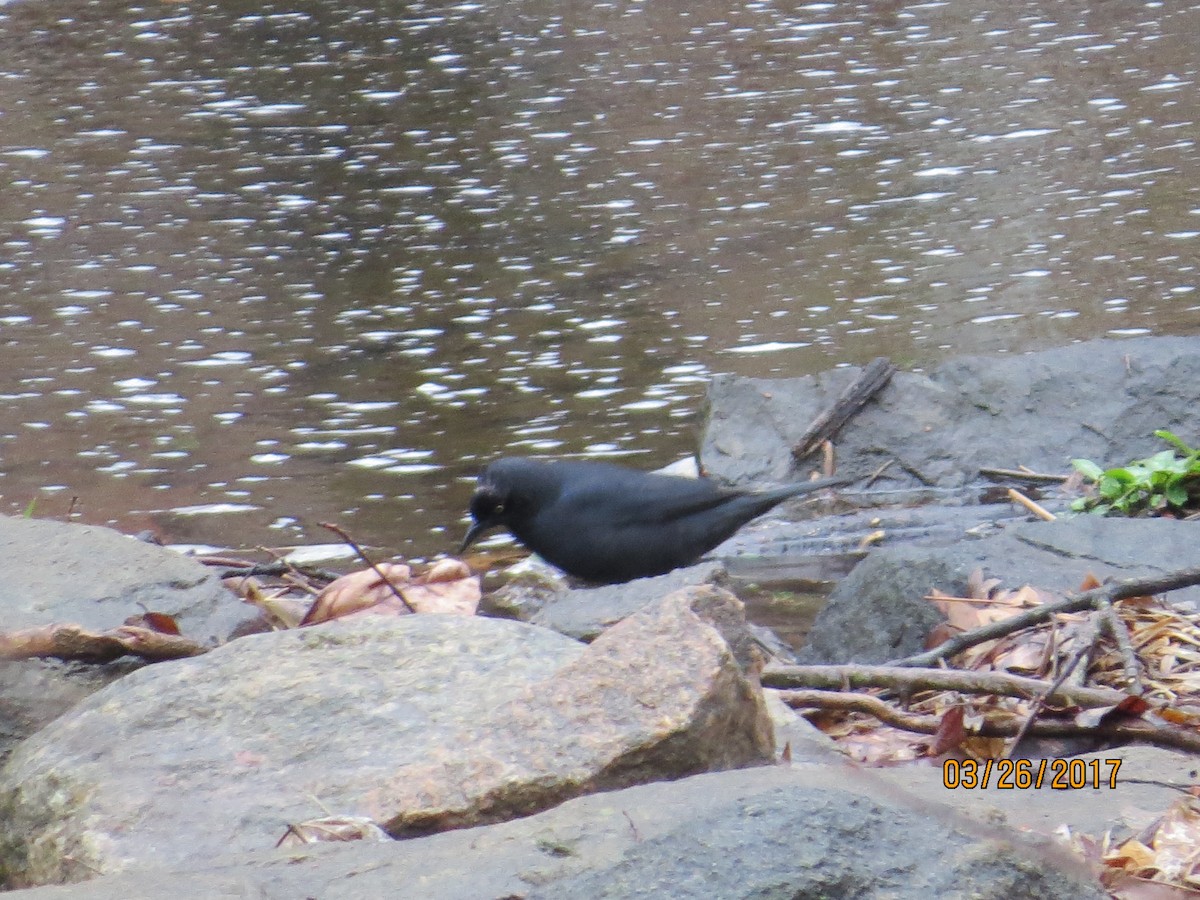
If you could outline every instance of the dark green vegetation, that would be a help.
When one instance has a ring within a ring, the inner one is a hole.
[[[1200,507],[1200,450],[1189,446],[1169,430],[1157,430],[1154,435],[1171,444],[1173,449],[1164,450],[1147,458],[1131,462],[1124,466],[1105,470],[1088,459],[1072,459],[1072,465],[1096,487],[1093,495],[1076,499],[1071,507],[1078,511],[1129,516],[1186,513]]]

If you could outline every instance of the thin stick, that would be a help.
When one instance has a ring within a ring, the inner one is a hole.
[[[1158,727],[1143,721],[1133,720],[1099,726],[1079,725],[1074,722],[1042,721],[1031,724],[1027,734],[1039,737],[1087,737],[1126,741],[1138,741],[1200,753],[1200,734],[1190,730]],[[924,734],[936,734],[941,722],[941,716],[913,714],[899,710],[872,695],[797,690],[780,692],[780,698],[794,709],[814,708],[865,713],[897,728]],[[970,734],[986,737],[1011,737],[1017,733],[1023,723],[1010,716],[988,715],[978,724],[966,728]]]
[[[896,461],[893,459],[888,459],[869,475],[865,483],[865,486],[869,487],[882,475],[884,471],[892,465]]]
[[[1009,498],[1025,508],[1039,518],[1045,521],[1054,521],[1058,518],[1053,514],[1024,494],[1010,487],[1006,493]]]
[[[1010,758],[1022,740],[1028,733],[1051,697],[1059,692],[1080,663],[1090,651],[1090,647],[1081,645],[1074,652],[1067,663],[1062,668],[1055,679],[1042,695],[1038,696],[1028,714],[1017,731],[1012,742],[1005,751],[1004,758]]]
[[[1029,482],[1061,483],[1066,482],[1069,476],[1033,472],[1029,471],[990,467],[982,467],[978,470],[982,476],[995,478],[1019,480]]]
[[[1141,667],[1134,650],[1128,629],[1120,619],[1111,603],[1106,602],[1097,607],[1102,630],[1112,638],[1122,658],[1123,672],[1127,685],[1127,690],[1133,694],[1140,695],[1145,691],[1141,682]]]
[[[1038,679],[1008,674],[933,668],[906,668],[891,666],[851,665],[812,665],[808,666],[769,666],[762,673],[761,682],[764,687],[781,689],[802,688],[835,691],[874,687],[891,689],[908,694],[929,690],[1030,698],[1046,696],[1047,701],[1060,705],[1090,708],[1116,705],[1127,696],[1122,691],[1106,688],[1090,688],[1077,685],[1058,685],[1047,695],[1047,683]]]
[[[1057,614],[1098,608],[1097,604],[1107,601],[1111,603],[1130,598],[1167,592],[1200,584],[1200,567],[1192,567],[1161,576],[1141,579],[1130,579],[1105,585],[1024,611],[1006,619],[955,635],[940,645],[926,652],[886,663],[891,666],[914,667],[928,667],[972,647],[1042,623]]]
[[[374,562],[369,558],[358,544],[339,526],[333,523],[323,523],[317,523],[337,535],[352,548],[362,561],[372,569],[389,588],[394,595],[410,613],[416,614],[416,611],[399,590]]]

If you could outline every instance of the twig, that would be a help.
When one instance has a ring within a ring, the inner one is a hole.
[[[1034,472],[1017,469],[1010,469],[990,467],[982,467],[978,470],[982,476],[994,478],[1018,480],[1027,482],[1050,483],[1061,483],[1066,482],[1069,476]]]
[[[333,523],[321,522],[321,526],[337,535],[351,547],[363,562],[371,568],[389,588],[394,595],[409,612],[415,615],[416,611],[399,590],[374,562],[369,558],[358,544],[339,526]]]
[[[868,487],[874,484],[882,474],[896,461],[893,459],[888,459],[868,476],[864,486]]]
[[[1136,741],[1200,753],[1200,734],[1190,730],[1158,727],[1143,721],[1133,720],[1095,726],[1043,720],[1029,726],[1027,733],[1039,737],[1082,737],[1103,738],[1120,741]],[[941,722],[941,715],[919,715],[899,710],[871,695],[798,690],[780,692],[780,698],[794,709],[813,708],[865,713],[897,728],[924,734],[936,734]],[[984,737],[1012,737],[1023,725],[1013,716],[984,715],[982,722],[965,727],[969,733]]]
[[[1114,641],[1122,660],[1123,672],[1129,694],[1141,695],[1144,691],[1141,679],[1141,668],[1132,644],[1128,629],[1120,620],[1111,602],[1105,602],[1097,606],[1101,630],[1107,633]]]
[[[914,667],[926,667],[953,656],[973,646],[1008,635],[1041,623],[1058,614],[1098,608],[1098,604],[1105,602],[1113,603],[1130,598],[1167,592],[1200,584],[1200,567],[1193,567],[1158,577],[1126,580],[1105,585],[1024,611],[1006,619],[958,634],[931,650],[887,663],[891,666]]]
[[[798,461],[809,455],[825,440],[834,438],[848,420],[861,410],[870,399],[888,384],[897,368],[885,357],[880,357],[870,362],[839,396],[832,406],[815,418],[797,441],[792,450],[793,457]]]
[[[1060,691],[1081,662],[1090,654],[1090,646],[1082,645],[1077,647],[1068,661],[1061,669],[1055,679],[1043,693],[1037,697],[1028,714],[1017,731],[1013,740],[1005,752],[1005,758],[1010,758],[1031,728],[1051,697]]]
[[[892,689],[908,694],[926,690],[951,690],[966,693],[1031,698],[1046,695],[1047,682],[1037,679],[1007,674],[943,669],[861,665],[813,665],[809,666],[769,666],[762,673],[761,682],[764,687],[783,689],[806,688],[834,691],[873,687]],[[1091,708],[1117,705],[1126,696],[1123,692],[1107,688],[1091,688],[1064,684],[1056,686],[1046,699],[1057,704]]]
[[[223,579],[254,576],[271,577],[285,576],[292,573],[298,573],[307,578],[332,581],[339,577],[338,573],[318,567],[294,564],[279,560],[267,563],[257,563],[225,557],[198,557],[197,559],[201,564],[213,567],[227,567],[218,576]]]
[[[1068,677],[1067,683],[1072,685],[1081,686],[1085,684],[1088,671],[1090,667],[1099,636],[1099,627],[1098,615],[1092,614],[1075,633],[1074,640],[1078,642],[1080,647],[1086,647],[1088,653],[1082,660],[1082,664],[1075,667]]]
[[[936,481],[927,476],[919,469],[901,459],[896,459],[897,463],[901,469],[914,477],[926,487],[936,487]]]
[[[1006,492],[1008,497],[1013,501],[1022,506],[1037,517],[1045,521],[1054,521],[1058,518],[1053,514],[1024,494],[1010,487]]]

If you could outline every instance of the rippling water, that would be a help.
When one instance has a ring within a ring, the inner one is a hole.
[[[132,5],[66,0],[0,5],[0,340],[0,490],[6,510],[67,515],[133,530],[152,526],[168,540],[275,546],[329,539],[316,523],[337,519],[361,540],[420,555],[450,548],[479,461],[503,452],[625,456],[649,468],[691,451],[702,386],[713,371],[795,375],[885,354],[911,367],[963,352],[1017,351],[1094,337],[1200,331],[1200,154],[1197,150],[1197,3],[837,4],[585,2],[417,3],[371,7],[329,2]]]

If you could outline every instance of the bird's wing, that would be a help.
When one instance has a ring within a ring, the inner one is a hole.
[[[589,514],[603,514],[605,520],[612,525],[622,527],[632,525],[662,525],[725,504],[732,498],[740,496],[745,492],[723,488],[710,480],[671,476],[653,476],[634,472],[631,478],[618,477],[580,483],[567,483],[559,501],[565,506]]]

